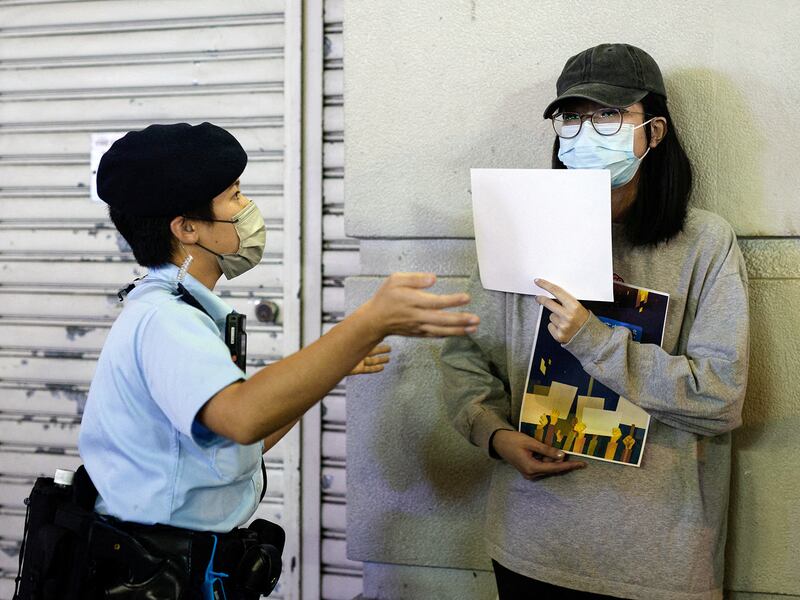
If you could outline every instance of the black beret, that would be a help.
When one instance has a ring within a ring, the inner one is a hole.
[[[97,189],[99,197],[112,207],[128,214],[140,216],[177,216],[207,204],[237,180],[247,164],[247,156],[241,145],[229,132],[208,122],[195,126],[184,123],[164,125],[156,124],[139,131],[133,131],[116,141],[102,157],[97,172]]]

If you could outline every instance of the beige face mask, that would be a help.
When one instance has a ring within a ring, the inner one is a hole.
[[[229,280],[242,274],[259,264],[263,255],[266,239],[266,227],[262,216],[256,205],[252,201],[230,220],[223,220],[213,219],[214,222],[232,223],[240,240],[239,248],[236,253],[228,253],[220,254],[198,243],[197,245],[215,255],[218,263],[224,275]]]

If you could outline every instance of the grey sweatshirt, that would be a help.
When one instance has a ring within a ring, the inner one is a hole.
[[[667,243],[653,248],[633,247],[625,241],[620,225],[613,225],[613,271],[627,283],[671,294],[663,346],[633,342],[626,327],[609,328],[593,315],[566,346],[591,376],[646,410],[652,417],[640,469],[590,459],[587,468],[564,475],[528,481],[506,462],[496,461],[488,498],[485,535],[490,556],[512,571],[555,585],[619,597],[652,600],[700,600],[722,598],[722,592],[730,468],[730,431],[740,425],[748,365],[748,303],[745,265],[730,225],[712,212],[690,210],[683,232]],[[470,281],[471,309],[483,319],[476,335],[448,340],[442,351],[446,402],[457,430],[472,443],[487,450],[491,434],[500,429],[517,430],[539,308],[533,297],[483,290],[476,272]]]

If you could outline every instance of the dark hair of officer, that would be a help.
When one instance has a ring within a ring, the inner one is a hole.
[[[649,94],[641,100],[645,113],[666,118],[667,125],[665,137],[657,146],[653,147],[642,162],[636,199],[624,217],[624,228],[627,239],[634,245],[654,245],[667,241],[682,231],[692,186],[692,170],[690,162],[678,138],[665,98],[655,94]],[[558,159],[559,141],[556,135],[552,155],[552,169],[566,169],[565,165]],[[645,127],[648,144],[650,140],[650,129]]]
[[[169,226],[175,217],[184,216],[204,220],[214,220],[213,199],[237,180],[247,164],[247,155],[237,140],[222,128],[206,122],[195,126],[184,123],[165,125],[156,124],[139,131],[133,131],[116,141],[102,157],[97,174],[98,195],[109,205],[110,218],[130,247],[138,263],[146,267],[156,267],[169,263],[177,249],[177,242]]]
[[[153,217],[133,215],[113,207],[109,207],[109,215],[112,221],[131,249],[138,264],[145,267],[158,267],[169,263],[173,255],[177,250],[177,241],[171,231],[170,223],[177,214],[167,217],[159,216]],[[210,199],[207,204],[186,212],[184,216],[208,221],[215,218],[213,212],[213,203]]]

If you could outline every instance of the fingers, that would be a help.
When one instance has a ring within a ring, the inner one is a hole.
[[[481,321],[478,316],[470,313],[455,313],[443,311],[436,311],[428,310],[420,312],[417,318],[420,324],[416,335],[427,337],[439,337],[462,336],[477,332],[478,323]]]
[[[422,289],[430,287],[436,282],[436,275],[432,273],[408,272],[395,272],[387,278],[387,282],[391,285],[403,286]]]
[[[562,304],[561,304],[555,300],[545,296],[537,295],[535,298],[538,303],[543,306],[550,310],[552,314],[564,317],[568,314],[566,311]]]
[[[368,356],[362,361],[365,366],[370,366],[381,365],[386,364],[390,362],[390,357],[384,354],[385,355],[373,356]]]
[[[564,452],[559,449],[540,442],[534,438],[529,438],[529,439],[525,445],[527,449],[532,451],[544,457],[547,457],[558,460],[562,460],[566,456]]]
[[[548,330],[553,338],[560,343],[564,343],[562,340],[563,337],[559,329],[551,322],[547,325]]]
[[[554,462],[544,463],[546,462],[536,461],[532,459],[535,464],[529,466],[524,474],[525,478],[531,480],[546,475],[558,474],[585,468],[587,466],[585,462],[572,461]]]
[[[391,352],[391,347],[386,344],[380,344],[372,349],[367,356],[369,357],[383,354],[387,354]]]
[[[435,294],[426,292],[415,291],[413,300],[414,304],[420,308],[433,309],[442,309],[456,307],[465,305],[470,302],[470,296],[465,293],[459,293],[444,295]]]
[[[384,370],[384,365],[379,365],[369,366],[359,365],[348,374],[350,376],[355,376],[360,375],[380,372]]]
[[[383,344],[379,344],[372,349],[369,353],[348,375],[357,375],[381,372],[384,370],[384,365],[390,362],[390,358],[389,354],[391,350],[390,346]]]
[[[440,326],[428,324],[420,326],[416,335],[420,337],[441,337],[464,336],[477,332],[477,326],[473,325],[465,327],[463,326]]]
[[[534,281],[536,285],[549,292],[562,304],[565,304],[578,301],[574,297],[565,290],[557,285],[543,279],[535,279]]]
[[[471,313],[462,313],[428,310],[418,312],[417,319],[421,324],[451,327],[464,327],[477,326],[481,320],[478,316]]]
[[[567,326],[569,322],[567,318],[560,317],[553,312],[550,316],[549,322],[553,324],[558,330],[563,330]]]
[[[439,294],[422,291],[436,282],[436,275],[428,273],[394,273],[388,277],[385,283],[367,305],[371,307],[376,316],[373,320],[384,325],[380,331],[385,335],[396,335],[430,337],[462,336],[474,333],[480,320],[476,315],[464,312],[448,312],[444,309],[459,307],[470,303],[470,296],[465,293]]]

